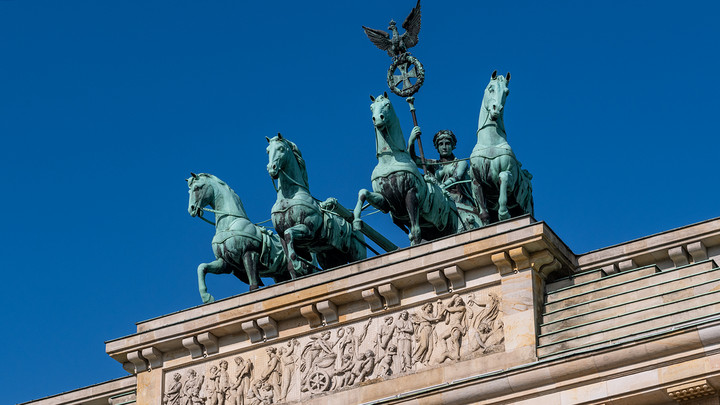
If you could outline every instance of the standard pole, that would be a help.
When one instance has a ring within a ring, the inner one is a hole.
[[[418,122],[416,117],[416,113],[414,103],[414,97],[410,96],[406,100],[410,107],[410,111],[413,119],[414,126],[418,126]],[[424,173],[427,174],[426,160],[424,156],[424,153],[422,145],[421,137],[417,137],[417,142],[419,149],[423,170]]]

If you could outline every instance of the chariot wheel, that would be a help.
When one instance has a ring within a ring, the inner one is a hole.
[[[311,392],[315,394],[320,393],[326,391],[330,388],[331,380],[329,374],[323,371],[318,370],[311,373],[308,379],[308,387]]]
[[[395,58],[387,73],[387,83],[392,92],[402,97],[407,97],[411,96],[417,92],[424,82],[425,72],[423,66],[418,59],[407,53],[402,54]]]

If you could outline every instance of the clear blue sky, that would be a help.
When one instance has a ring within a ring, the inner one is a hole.
[[[0,230],[0,256],[5,288],[0,298],[4,325],[0,340],[4,373],[0,403],[22,402],[127,375],[104,351],[104,341],[133,333],[135,322],[200,304],[195,271],[198,263],[213,260],[210,244],[214,228],[188,215],[186,178],[190,171],[214,173],[239,192],[253,221],[267,220],[275,194],[266,171],[265,137],[281,132],[299,145],[308,162],[311,190],[319,198],[333,196],[352,207],[359,188],[370,188],[370,174],[376,162],[368,95],[383,93],[389,58],[366,39],[360,25],[386,29],[390,17],[402,22],[415,1],[317,1],[309,2],[0,0],[0,169],[3,176],[0,199],[4,204]],[[505,117],[509,140],[524,167],[532,172],[537,219],[546,221],[577,254],[720,215],[717,169],[720,78],[718,2],[623,1],[501,2],[424,0],[420,42],[413,52],[425,65],[428,77],[415,102],[429,157],[434,157],[429,136],[439,129],[450,128],[459,136],[458,157],[468,157],[473,145],[482,90],[494,69],[512,73]],[[208,277],[210,291],[219,299],[246,291],[247,287],[229,276]],[[403,247],[408,240],[385,216],[374,215],[369,222]],[[412,122],[403,99],[393,98],[408,137]]]

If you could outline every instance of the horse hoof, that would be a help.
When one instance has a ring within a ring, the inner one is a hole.
[[[499,212],[498,214],[498,218],[500,221],[510,219],[510,215],[508,211],[503,211],[505,212]]]
[[[207,293],[200,294],[204,304],[211,303],[215,301],[214,297],[210,294],[208,293]]]
[[[253,291],[259,289],[259,286],[256,284],[252,284],[250,285],[249,286],[249,291]]]

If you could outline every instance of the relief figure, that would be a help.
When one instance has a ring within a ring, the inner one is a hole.
[[[167,391],[163,400],[163,404],[168,405],[181,405],[182,393],[182,383],[180,382],[182,377],[180,373],[175,373],[173,376],[174,383],[172,385]]]
[[[308,384],[308,378],[317,367],[317,364],[326,364],[331,358],[333,364],[336,358],[336,354],[332,352],[330,341],[331,333],[330,331],[326,331],[317,336],[310,336],[311,341],[305,345],[301,353],[302,361],[300,365],[300,370],[302,374],[301,381],[301,391],[306,391],[309,389]]]
[[[391,344],[387,347],[387,351],[382,357],[378,358],[378,370],[377,377],[381,377],[388,376],[393,374],[393,365],[394,359],[397,354],[397,350],[396,346]]]
[[[400,314],[395,322],[397,337],[397,351],[399,359],[399,363],[397,366],[398,372],[404,372],[409,370],[412,366],[412,349],[411,347],[412,337],[414,330],[412,322],[409,319],[408,311],[404,310]]]
[[[187,380],[183,388],[184,397],[183,398],[182,405],[192,405],[199,404],[204,405],[204,401],[199,396],[204,380],[204,376],[198,375],[196,371],[190,368],[187,373]]]
[[[278,401],[283,401],[286,399],[295,371],[295,364],[298,358],[293,354],[296,346],[299,346],[299,342],[294,338],[287,342],[286,346],[281,347],[278,352],[281,362],[281,369],[280,396],[278,397]]]
[[[364,353],[359,353],[356,358],[350,377],[348,379],[348,385],[352,385],[363,382],[367,377],[371,376],[375,367],[375,353],[371,350],[369,350]]]
[[[260,377],[260,380],[265,383],[263,387],[269,386],[272,390],[273,398],[280,398],[280,359],[277,353],[277,349],[273,347],[267,347],[266,351],[269,358],[267,368]],[[262,392],[260,393],[267,394]]]
[[[252,373],[253,365],[251,361],[243,359],[243,357],[239,356],[234,359],[236,366],[236,374],[235,372],[236,381],[231,387],[235,392],[234,401],[234,405],[246,405],[246,394],[250,388],[250,382],[252,378]]]
[[[344,354],[341,360],[339,367],[335,371],[333,379],[333,386],[336,388],[342,388],[351,384],[353,366],[354,368],[355,364],[352,354]]]
[[[465,303],[458,294],[454,294],[448,306],[442,309],[440,317],[444,318],[445,322],[448,327],[439,335],[439,342],[443,342],[445,347],[445,351],[441,353],[440,359],[438,360],[439,364],[447,359],[451,359],[456,361],[460,360],[460,350],[463,337],[467,330],[467,323],[465,319],[466,311]]]
[[[260,380],[256,380],[252,382],[251,387],[248,393],[247,398],[249,402],[249,405],[259,405],[272,404],[272,398],[269,403],[266,400],[267,396],[266,391],[264,388],[266,385]],[[270,391],[272,394],[272,389],[270,386]]]
[[[483,353],[487,353],[495,350],[495,348],[504,342],[504,336],[502,320],[499,317],[500,312],[499,305],[500,301],[496,294],[490,292],[489,296],[490,300],[490,304],[481,304],[476,301],[474,296],[471,295],[468,301],[469,312],[468,313],[469,322],[470,350],[475,351],[482,349]]]
[[[441,320],[434,310],[432,303],[426,303],[418,310],[413,315],[412,322],[415,326],[415,340],[417,344],[413,353],[413,364],[419,362],[427,365],[432,354],[435,324]],[[438,299],[438,306],[443,304]]]
[[[395,333],[396,327],[393,323],[393,316],[384,316],[384,323],[380,325],[377,337],[377,342],[376,347],[377,351],[376,355],[378,356],[384,355],[389,344]]]
[[[218,367],[213,365],[209,369],[207,377],[207,382],[205,391],[205,395],[207,400],[205,405],[218,405],[219,387],[219,371]]]

